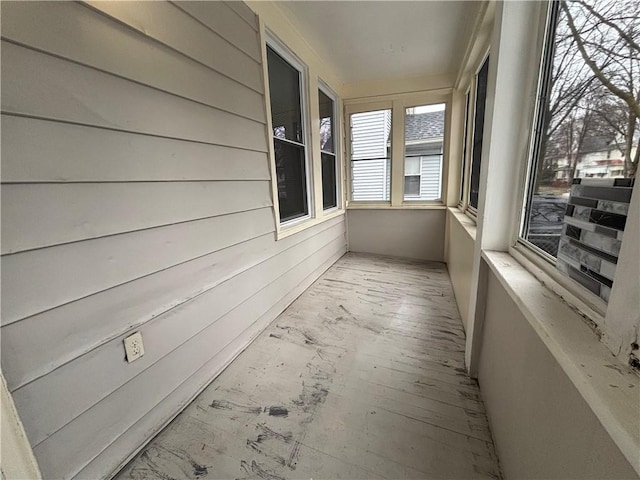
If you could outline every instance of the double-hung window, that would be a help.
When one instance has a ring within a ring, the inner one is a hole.
[[[443,201],[443,166],[445,147],[445,131],[448,94],[435,94],[421,93],[392,99],[372,100],[370,104],[357,102],[347,104],[350,164],[350,203],[353,208],[371,208],[364,203],[371,203],[373,208],[429,208]]]
[[[638,38],[640,20],[622,3],[596,3],[591,6],[578,2],[552,2],[548,16],[546,40],[542,62],[524,206],[518,241],[540,257],[557,266],[558,270],[604,301],[608,302],[622,241],[633,183],[633,179],[640,155],[640,120],[637,115],[638,98],[637,81],[640,68],[640,53],[629,39]]]
[[[476,77],[475,104],[474,112],[473,135],[471,154],[469,198],[468,199],[468,205],[474,210],[478,208],[478,204],[480,183],[480,173],[481,169],[483,140],[485,112],[489,61],[489,57],[487,57],[481,67]]]
[[[442,179],[443,150],[445,123],[445,104],[437,104],[405,108],[404,127],[405,131],[404,202],[417,201],[433,201],[442,199],[441,191]]]
[[[267,44],[267,60],[272,126],[272,134],[275,159],[279,214],[281,224],[310,215],[310,177],[308,161],[305,98],[305,68],[290,54]]]
[[[319,88],[318,92],[320,121],[320,140],[322,183],[323,210],[328,210],[337,207],[338,203],[338,164],[336,156],[337,146],[335,131],[335,120],[336,116],[335,107],[335,101],[333,95],[326,93],[323,88]]]
[[[462,142],[462,155],[460,175],[460,184],[459,203],[462,209],[464,204],[466,181],[467,150],[468,138],[470,107],[470,90],[467,90],[465,97],[464,124]]]

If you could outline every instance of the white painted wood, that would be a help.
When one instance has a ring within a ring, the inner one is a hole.
[[[150,440],[150,432],[157,433],[185,407],[192,401],[196,394],[186,395],[185,392],[194,392],[199,393],[238,355],[267,327],[269,323],[293,301],[344,253],[339,252],[303,279],[292,289],[290,293],[281,299],[237,338],[182,383],[179,388],[173,391],[143,417],[129,428],[127,432],[130,438],[124,438],[111,444],[97,457],[75,476],[78,478],[94,478],[106,472],[110,472],[114,474],[132,458],[136,455],[143,445]],[[123,459],[118,464],[116,459]]]
[[[2,182],[94,182],[214,180],[270,180],[266,154],[246,150],[130,133],[17,116],[2,115],[1,133],[2,137]]]
[[[34,480],[42,479],[39,468],[30,445],[25,434],[23,426],[5,382],[4,376],[0,373],[0,420],[1,424],[0,433],[0,442],[2,450],[2,461],[0,465],[0,475],[3,480],[8,480],[28,478]]]
[[[93,10],[75,2],[65,2],[58,5],[47,2],[14,2],[3,6],[3,38],[75,61],[125,78],[264,123],[264,106],[261,94],[226,76],[220,74],[167,46],[160,45],[142,33],[115,22]],[[216,2],[202,3],[204,13],[210,12],[210,8],[215,8],[220,22],[226,23],[227,19],[237,17],[232,11],[223,12]],[[257,47],[255,38],[247,37],[244,31],[237,31],[236,36]]]
[[[44,471],[54,478],[70,478],[103,450],[107,446],[148,412],[151,406],[155,406],[193,374],[219,351],[229,344],[258,318],[269,310],[269,304],[283,298],[310,273],[327,261],[341,255],[344,251],[344,241],[337,241],[335,245],[329,244],[322,248],[323,252],[309,258],[275,282],[220,320],[226,323],[226,329],[211,328],[207,333],[197,336],[189,345],[166,356],[134,382],[129,382],[94,408],[78,418],[58,433],[36,447],[34,451]]]
[[[2,100],[3,111],[155,135],[245,148],[260,151],[266,151],[264,124],[180,98],[113,76],[3,41],[2,48],[3,77]]]
[[[258,21],[254,13],[243,1],[235,0],[224,1],[224,3],[237,13],[240,17],[257,31],[258,29]]]
[[[261,68],[254,14],[245,5],[145,3],[116,4],[90,5],[63,3],[3,5],[3,36],[2,119],[3,175],[2,340],[2,364],[16,396],[45,478],[105,478],[135,452],[247,345],[256,335],[346,250],[345,220],[341,211],[317,220],[316,225],[276,241],[274,218],[266,182],[269,178]],[[133,331],[142,331],[146,355],[130,364],[124,362],[122,339]]]
[[[549,295],[533,276],[505,253],[485,253],[491,267],[488,278],[487,303],[479,365],[479,379],[493,431],[497,449],[506,478],[544,478],[627,479],[638,478],[639,425],[638,408],[638,377],[629,369],[615,363],[615,359],[572,309],[558,298]],[[611,431],[615,423],[616,434]]]
[[[258,33],[254,24],[250,26],[245,19],[240,17],[229,5],[222,1],[216,2],[179,1],[177,2],[172,2],[175,6],[190,14],[233,45],[240,49],[259,62],[261,62],[261,51],[257,38]],[[254,19],[256,15],[251,15]]]
[[[449,365],[447,361],[463,361],[464,350],[451,351],[437,366],[441,375],[432,378],[426,363],[416,359],[412,366],[396,362],[393,370],[386,368],[390,351],[403,353],[405,362],[425,349],[414,344],[414,335],[437,334],[462,348],[464,341],[444,265],[349,255],[343,258],[300,297],[163,432],[117,478],[168,478],[209,474],[224,478],[242,478],[243,473],[269,472],[268,478],[339,478],[348,474],[350,478],[501,478],[481,402],[474,401],[475,413],[454,403],[472,402],[479,392],[460,367]],[[454,332],[439,326],[438,318],[429,314],[430,307],[446,310],[459,329]],[[457,394],[447,400],[429,398],[430,394],[443,395],[446,387]],[[423,311],[405,315],[405,306],[419,303]],[[424,288],[440,290],[441,295],[429,295]],[[449,383],[440,380],[444,375]]]
[[[471,292],[471,285],[474,251],[474,239],[475,224],[463,213],[456,208],[451,208],[447,210],[448,224],[448,234],[449,256],[447,265],[456,299],[463,324],[466,330],[470,315],[469,308]]]
[[[441,209],[423,210],[397,210],[373,209],[361,210],[348,210],[347,214],[349,237],[349,250],[355,252],[371,253],[426,260],[443,261],[444,249],[444,232],[446,211]]]
[[[254,267],[281,252],[328,230],[335,232],[344,231],[344,217],[339,217],[315,229],[310,229],[273,244],[273,234],[267,234],[115,287],[102,292],[22,320],[3,327],[1,333],[3,340],[3,359],[11,368],[7,380],[11,391],[48,373],[112,339],[145,323],[212,288]],[[22,355],[23,351],[30,351],[29,356]]]
[[[86,3],[99,11],[152,38],[244,84],[262,94],[262,85],[260,71],[260,62],[243,52],[172,4],[165,2],[115,2],[90,0]]]
[[[201,220],[42,249],[2,257],[2,284],[3,292],[2,315],[3,325],[84,297],[215,251],[273,231],[274,227],[271,209],[265,208],[244,213]]]
[[[11,253],[150,228],[257,209],[271,206],[270,186],[268,181],[250,182],[176,182],[98,183],[3,185],[1,194],[3,219],[13,227],[2,231],[2,254]]]
[[[78,358],[45,376],[13,392],[14,398],[25,417],[27,434],[32,444],[37,445],[84,412],[101,401],[107,401],[110,394],[149,368],[157,368],[155,364],[176,349],[191,350],[190,343],[210,331],[219,336],[227,335],[231,325],[221,319],[290,270],[290,265],[298,265],[328,245],[345,246],[344,232],[330,230],[313,237],[247,270],[164,313],[155,317],[137,329],[142,335],[145,347],[145,355],[131,364],[122,363],[123,340],[131,331]]]

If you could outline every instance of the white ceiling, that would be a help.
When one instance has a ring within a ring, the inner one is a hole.
[[[481,1],[282,1],[278,4],[319,55],[332,66],[345,83],[412,76],[457,74]]]

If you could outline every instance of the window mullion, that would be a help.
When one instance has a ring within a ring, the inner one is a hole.
[[[390,197],[392,206],[402,206],[404,193],[404,134],[405,112],[405,106],[399,101],[394,101],[392,108],[392,135],[391,158],[391,193]]]

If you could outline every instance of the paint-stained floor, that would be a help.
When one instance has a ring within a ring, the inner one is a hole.
[[[287,309],[132,462],[120,473],[118,479],[158,479],[215,478],[276,480],[294,478],[358,479],[501,478],[485,411],[477,384],[464,373],[464,335],[446,267],[440,263],[420,263],[375,256],[346,254]]]

